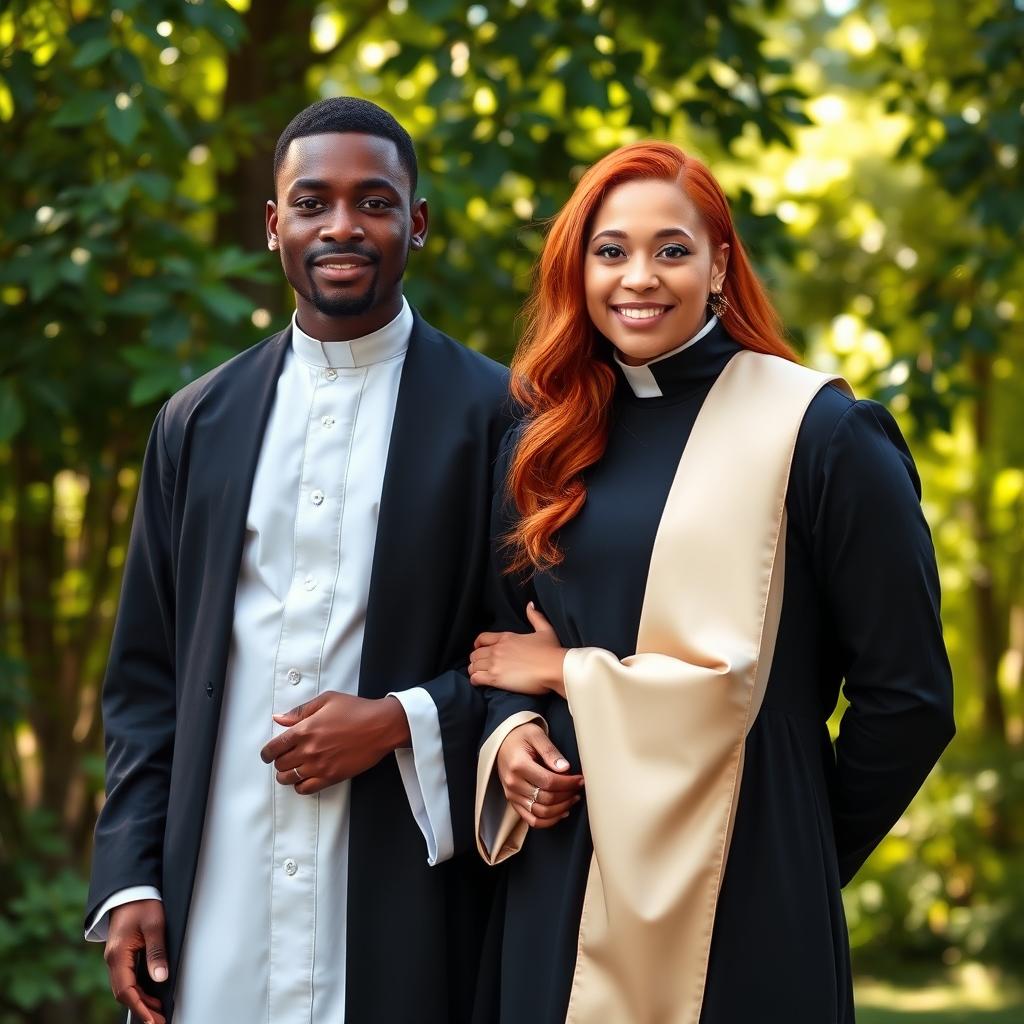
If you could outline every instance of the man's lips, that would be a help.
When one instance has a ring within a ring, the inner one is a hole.
[[[322,256],[313,261],[313,267],[321,277],[336,283],[347,283],[355,281],[362,277],[373,264],[371,260],[364,256],[355,254],[344,254]]]
[[[621,323],[633,329],[648,329],[662,322],[666,316],[674,307],[669,305],[657,303],[622,303],[610,305],[612,312]]]

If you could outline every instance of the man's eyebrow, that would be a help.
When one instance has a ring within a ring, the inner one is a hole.
[[[290,186],[289,191],[299,190],[320,191],[324,191],[328,190],[330,186],[328,182],[322,179],[312,178],[298,178]]]
[[[354,186],[358,191],[368,191],[376,189],[384,189],[400,196],[400,190],[394,182],[384,177],[371,177],[357,181]],[[330,182],[324,179],[306,177],[295,180],[289,187],[289,192],[300,191],[316,191],[320,192],[329,191],[332,187]]]
[[[367,190],[383,188],[398,194],[399,190],[396,184],[389,179],[381,177],[370,177],[372,178],[363,179],[356,183],[356,187],[361,190]]]

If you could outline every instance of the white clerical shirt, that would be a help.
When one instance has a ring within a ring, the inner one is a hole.
[[[276,782],[274,766],[262,763],[258,751],[280,728],[270,719],[329,689],[356,695],[381,493],[402,368],[412,328],[413,314],[404,299],[401,313],[381,330],[349,342],[321,343],[303,332],[293,317],[292,348],[286,355],[253,481],[237,589],[226,685],[197,871],[176,986],[175,1024],[206,1024],[213,1019],[298,1024],[344,1021],[350,784],[346,781],[308,797]],[[452,856],[453,840],[437,708],[424,688],[396,692],[409,719],[413,748],[396,752],[410,807],[426,840],[428,863],[435,864]],[[132,887],[116,894],[100,907],[85,937],[105,940],[109,910],[129,900],[160,897],[152,887]]]

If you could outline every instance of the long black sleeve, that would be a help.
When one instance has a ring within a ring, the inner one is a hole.
[[[494,472],[491,524],[490,569],[487,588],[487,598],[491,622],[488,630],[530,633],[533,629],[526,616],[526,606],[531,600],[543,612],[531,579],[527,575],[506,572],[509,556],[506,539],[515,521],[515,510],[507,488],[508,471],[520,427],[514,423],[506,433],[501,444]],[[525,711],[545,716],[549,698],[514,693],[485,686],[481,691],[486,702],[486,713],[481,743],[501,724],[515,713]]]
[[[847,883],[909,804],[954,733],[951,672],[942,637],[938,575],[930,534],[920,506],[920,483],[911,455],[892,417],[878,404],[863,401],[853,404],[836,424],[825,458],[823,486],[814,526],[815,555],[839,646],[848,706],[835,747],[836,768],[832,807],[842,885]]]
[[[96,825],[92,873],[86,919],[116,890],[135,885],[161,886],[163,846],[175,728],[175,654],[174,573],[171,546],[171,505],[176,469],[165,448],[163,408],[155,421],[147,446],[126,561],[120,602],[102,696],[106,752],[106,801]]]

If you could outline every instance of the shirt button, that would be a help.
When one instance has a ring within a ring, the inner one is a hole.
[[[337,371],[333,368],[330,368],[325,371],[324,375],[326,379],[330,381],[334,381],[337,379],[338,375]]]
[[[307,591],[311,591],[315,589],[317,585],[317,581],[314,577],[310,575],[305,578],[304,582],[304,586]]]
[[[336,422],[335,417],[328,415],[324,415],[321,420],[323,427],[329,429],[334,426],[335,422]]]
[[[310,499],[313,505],[319,507],[324,502],[325,496],[323,492],[319,489],[313,491],[310,497]]]
[[[283,866],[286,874],[290,876],[295,875],[298,869],[298,864],[291,858],[285,860]]]
[[[302,677],[300,672],[295,669],[291,669],[287,674],[287,679],[292,685],[296,685],[300,682]]]

